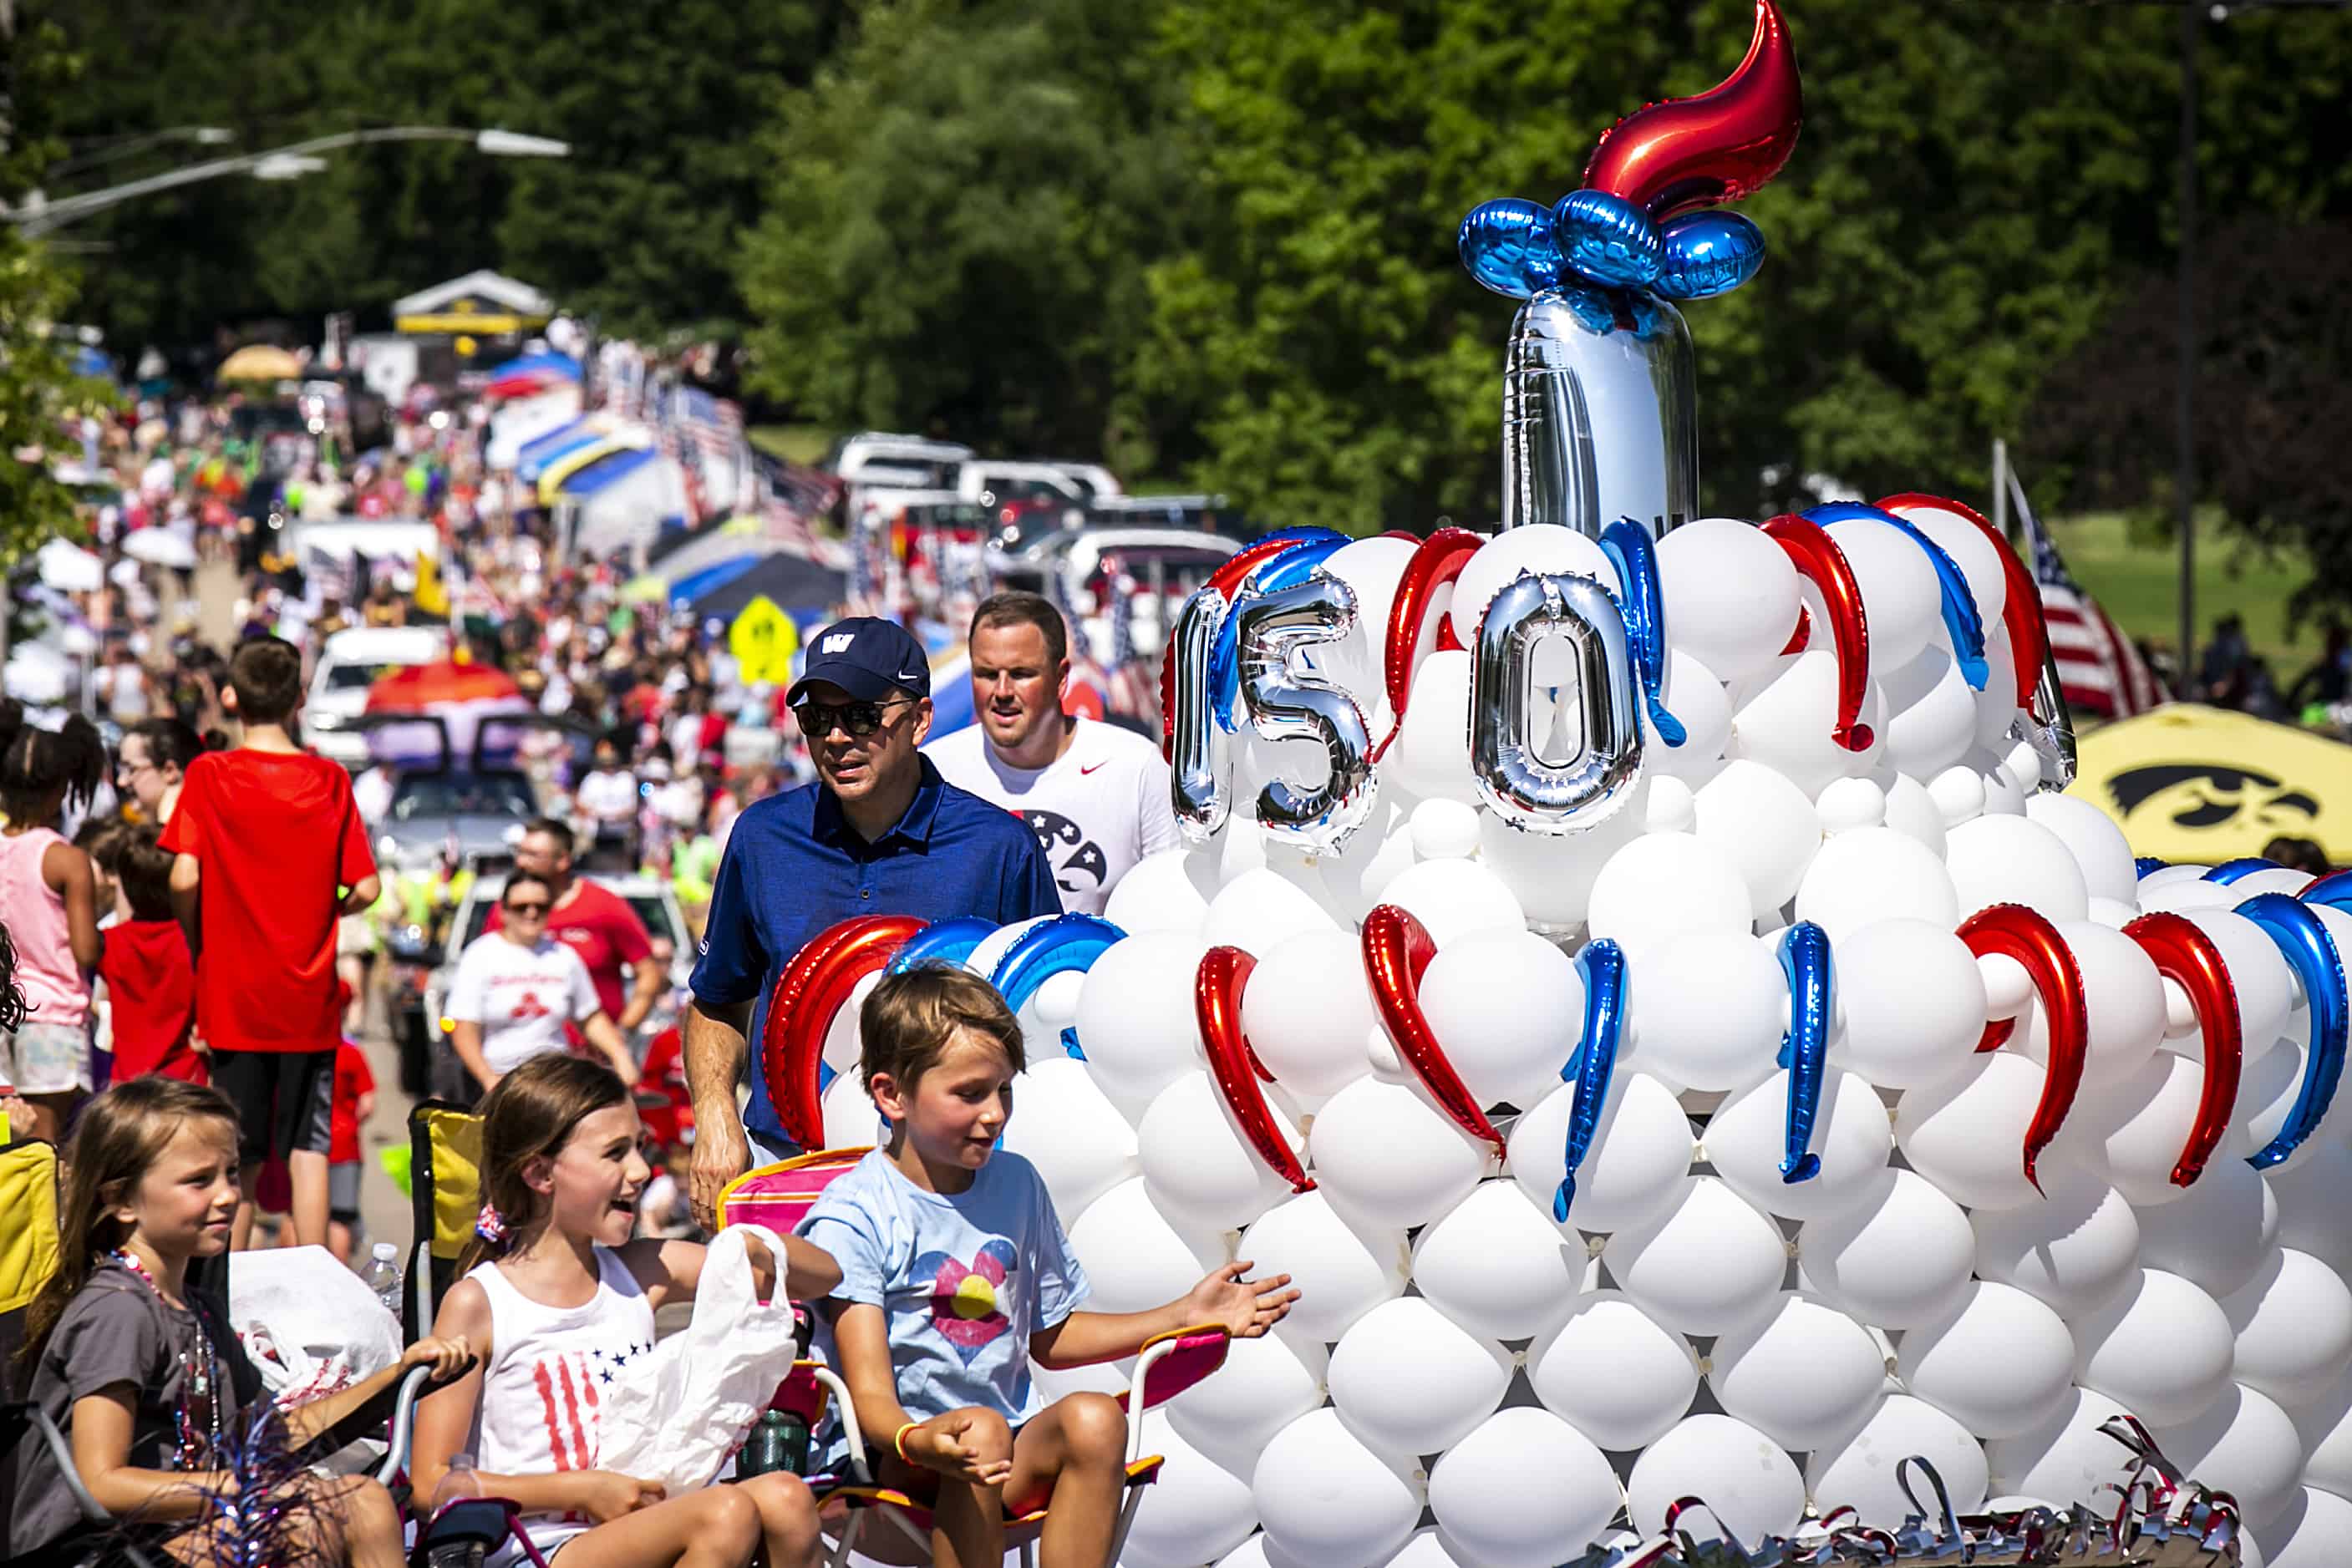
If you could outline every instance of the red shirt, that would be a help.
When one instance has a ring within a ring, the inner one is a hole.
[[[626,971],[651,954],[648,930],[625,900],[604,887],[585,881],[575,881],[572,898],[554,908],[548,924],[549,934],[572,948],[584,962],[604,1012],[617,1022],[627,999]],[[502,930],[503,905],[494,904],[484,929],[487,933]]]
[[[352,1164],[361,1161],[357,1104],[360,1095],[374,1092],[374,1079],[363,1053],[346,1039],[336,1046],[331,1111],[331,1164]]]
[[[197,1025],[211,1049],[278,1052],[332,1051],[341,1038],[335,960],[341,892],[376,871],[345,769],[320,756],[239,749],[208,754],[190,764],[180,801],[163,835],[163,849],[193,856],[201,863],[200,948],[196,963]]]
[[[119,1083],[152,1072],[199,1084],[209,1082],[207,1064],[192,1050],[191,1036],[195,1016],[195,976],[185,937],[176,920],[132,920],[106,928],[98,972],[109,989],[113,1042],[112,1082]]]

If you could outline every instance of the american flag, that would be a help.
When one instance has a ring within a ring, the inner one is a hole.
[[[2008,475],[2010,489],[2032,551],[2032,570],[2039,590],[2053,663],[2068,706],[2074,715],[2113,718],[2127,717],[2169,701],[2169,695],[2131,642],[2071,575],[2048,531],[2033,513],[2012,468]]]

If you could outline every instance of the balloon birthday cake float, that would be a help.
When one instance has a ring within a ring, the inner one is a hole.
[[[1293,1275],[1305,1295],[1284,1326],[1146,1419],[1168,1464],[1121,1556],[1128,1568],[1515,1568],[1699,1561],[1694,1537],[1728,1537],[1750,1561],[2341,1564],[2352,1526],[2352,1118],[2330,1114],[2347,1049],[2352,877],[2138,862],[2107,818],[2063,794],[2073,747],[2031,578],[1986,519],[1959,502],[1911,494],[1752,522],[1697,517],[1690,347],[1675,303],[1737,287],[1764,254],[1754,225],[1712,207],[1770,178],[1796,140],[1799,82],[1783,16],[1760,0],[1754,47],[1722,88],[1621,121],[1565,201],[1486,203],[1463,224],[1461,253],[1479,282],[1522,299],[1505,368],[1505,528],[1355,540],[1302,530],[1236,554],[1175,621],[1165,685],[1175,808],[1190,846],[1139,864],[1106,911],[1010,927],[871,918],[835,927],[797,957],[772,1001],[762,1065],[788,1127],[806,1147],[870,1143],[876,1120],[856,1075],[856,1002],[887,964],[958,961],[993,979],[1022,1019],[1030,1051],[1004,1144],[1040,1169],[1103,1311],[1157,1305],[1231,1257]],[[1124,1383],[1039,1371],[1049,1395]]]

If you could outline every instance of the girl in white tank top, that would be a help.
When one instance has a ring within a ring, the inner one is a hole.
[[[637,1145],[643,1134],[628,1088],[604,1064],[552,1054],[530,1060],[503,1077],[482,1103],[484,1211],[464,1274],[441,1303],[434,1333],[467,1333],[481,1364],[419,1406],[411,1471],[414,1494],[430,1499],[457,1452],[473,1451],[480,1495],[512,1500],[540,1555],[562,1552],[562,1568],[746,1568],[763,1546],[772,1568],[814,1568],[820,1547],[815,1503],[800,1478],[782,1473],[667,1497],[660,1485],[600,1469],[598,1433],[606,1392],[653,1352],[656,1310],[694,1294],[706,1249],[693,1243],[631,1239],[637,1199],[652,1174]],[[831,1256],[795,1237],[762,1287],[810,1300],[829,1293],[842,1278]],[[501,1568],[522,1554],[511,1544],[493,1561]],[[778,1346],[780,1365],[789,1365],[793,1346]]]

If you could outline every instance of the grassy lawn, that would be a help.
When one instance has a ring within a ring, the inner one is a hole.
[[[2216,617],[2232,610],[2242,616],[2253,649],[2270,658],[2274,674],[2284,686],[2318,653],[2317,626],[2306,623],[2291,638],[2286,630],[2286,601],[2311,578],[2310,568],[2297,557],[2269,557],[2241,543],[2213,517],[2200,518],[2197,542],[2195,622],[2200,644],[2208,638]],[[2169,648],[2176,640],[2178,552],[2171,538],[2135,529],[2123,514],[2093,514],[2053,523],[2053,536],[2071,572],[2128,634]]]
[[[757,447],[786,461],[803,465],[814,465],[825,456],[833,438],[834,432],[823,426],[785,424],[751,427],[747,433],[749,440]]]

